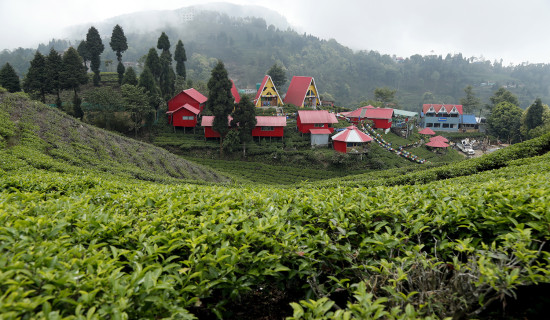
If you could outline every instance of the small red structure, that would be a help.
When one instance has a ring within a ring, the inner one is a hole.
[[[357,109],[347,114],[347,118],[348,117],[352,123],[357,124],[362,120],[366,119],[370,120],[374,122],[374,127],[380,129],[386,129],[391,128],[393,115],[393,108],[376,108],[370,105],[368,105]]]
[[[450,146],[446,143],[440,140],[436,139],[437,140],[433,140],[425,144],[427,146],[435,148],[445,148]]]
[[[252,134],[253,137],[283,137],[284,133],[284,128],[287,124],[286,117],[274,116],[256,116],[257,123],[255,128],[253,129]]]
[[[191,88],[181,92],[168,101],[168,110],[166,113],[169,117],[169,123],[176,127],[195,127],[197,123],[197,115],[203,110],[207,100],[207,98],[195,89]]]
[[[418,132],[419,134],[430,135],[435,135],[435,132],[431,129],[427,127],[423,129]]]
[[[430,141],[441,141],[445,143],[449,142],[449,140],[442,136],[438,136],[440,135],[432,137],[431,136]]]
[[[205,138],[219,138],[220,134],[212,128],[213,126],[214,116],[203,116],[202,119],[201,124],[204,128]],[[228,116],[228,128],[230,125],[230,121],[231,123],[232,117],[231,116]]]
[[[322,129],[322,128],[330,130],[331,134],[334,130],[331,125],[338,122],[336,115],[325,110],[299,110],[297,118],[297,126],[299,131],[303,133],[309,133],[311,129]]]
[[[346,153],[350,150],[348,148],[358,147],[364,144],[373,140],[370,136],[362,132],[356,127],[352,125],[346,128],[332,137],[334,150],[342,153]]]
[[[241,98],[238,92],[238,90],[236,86],[235,85],[233,80],[230,80],[232,84],[231,92],[233,97],[234,97],[234,103],[237,104],[240,102]]]

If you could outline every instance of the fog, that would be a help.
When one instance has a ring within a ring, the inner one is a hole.
[[[282,14],[295,29],[325,39],[332,38],[354,50],[374,50],[381,53],[407,57],[413,55],[460,53],[467,57],[476,57],[493,61],[502,59],[504,64],[528,62],[533,63],[550,63],[550,25],[546,22],[550,9],[550,1],[544,0],[469,0],[453,1],[431,0],[388,0],[380,1],[342,0],[338,1],[288,0],[269,1],[235,0],[230,3],[262,6]],[[13,49],[19,47],[36,47],[40,42],[47,43],[50,39],[67,37],[67,30],[75,29],[74,25],[91,25],[115,16],[146,10],[172,10],[196,4],[213,3],[220,1],[146,0],[120,1],[97,0],[92,2],[80,0],[41,1],[37,0],[0,0],[0,49]],[[137,25],[145,25],[145,21],[137,21]]]

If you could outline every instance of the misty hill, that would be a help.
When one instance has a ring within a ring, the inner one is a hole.
[[[111,177],[127,178],[150,181],[165,182],[228,182],[229,178],[210,169],[185,160],[160,148],[115,134],[84,123],[56,109],[17,94],[0,93],[0,172],[17,170],[28,171],[34,168],[65,173],[103,175]]]
[[[474,86],[474,92],[487,104],[489,98],[500,86],[504,86],[518,97],[522,108],[526,108],[538,96],[547,104],[550,99],[550,64],[528,64],[505,67],[500,63],[456,54],[444,56],[426,56],[416,55],[403,59],[373,51],[354,51],[340,44],[334,39],[324,40],[312,35],[298,33],[289,27],[286,19],[274,12],[261,7],[224,4],[212,4],[207,6],[188,7],[176,10],[143,12],[116,17],[96,24],[104,38],[105,50],[101,60],[115,60],[115,55],[108,46],[110,35],[115,24],[119,23],[124,28],[130,48],[123,55],[123,61],[139,61],[156,43],[161,32],[166,32],[172,44],[172,53],[179,38],[184,42],[188,60],[186,64],[189,80],[207,81],[211,70],[218,59],[223,60],[230,76],[239,88],[254,88],[274,62],[283,65],[287,72],[288,81],[279,91],[284,93],[292,76],[314,76],[320,93],[327,99],[334,99],[338,105],[353,108],[368,99],[373,99],[373,90],[378,87],[387,87],[397,89],[397,98],[401,108],[417,111],[422,103],[459,103],[459,99],[464,96],[463,89],[468,85]],[[0,52],[0,64],[10,62],[21,75],[25,72],[35,50],[18,49],[13,52],[6,51]],[[56,40],[38,48],[46,54],[51,47],[62,50],[69,45],[77,45],[85,36],[88,26],[81,26],[74,29],[72,40]],[[114,63],[110,68],[103,67],[104,71],[114,71]]]

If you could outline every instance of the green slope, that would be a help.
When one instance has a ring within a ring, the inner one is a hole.
[[[23,95],[3,93],[0,98],[0,170],[8,171],[15,170],[27,170],[31,168],[70,173],[95,173],[153,181],[176,182],[180,181],[211,182],[228,182],[229,178],[211,169],[185,160],[163,149],[133,140],[92,126],[79,121],[55,109],[27,98]]]

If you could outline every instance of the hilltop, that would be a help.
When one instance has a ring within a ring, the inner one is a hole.
[[[0,169],[5,171],[38,169],[76,174],[81,172],[150,181],[177,182],[229,182],[229,178],[206,167],[190,162],[170,153],[166,150],[113,133],[82,122],[54,108],[29,99],[23,94],[0,93],[0,154],[2,158]]]

